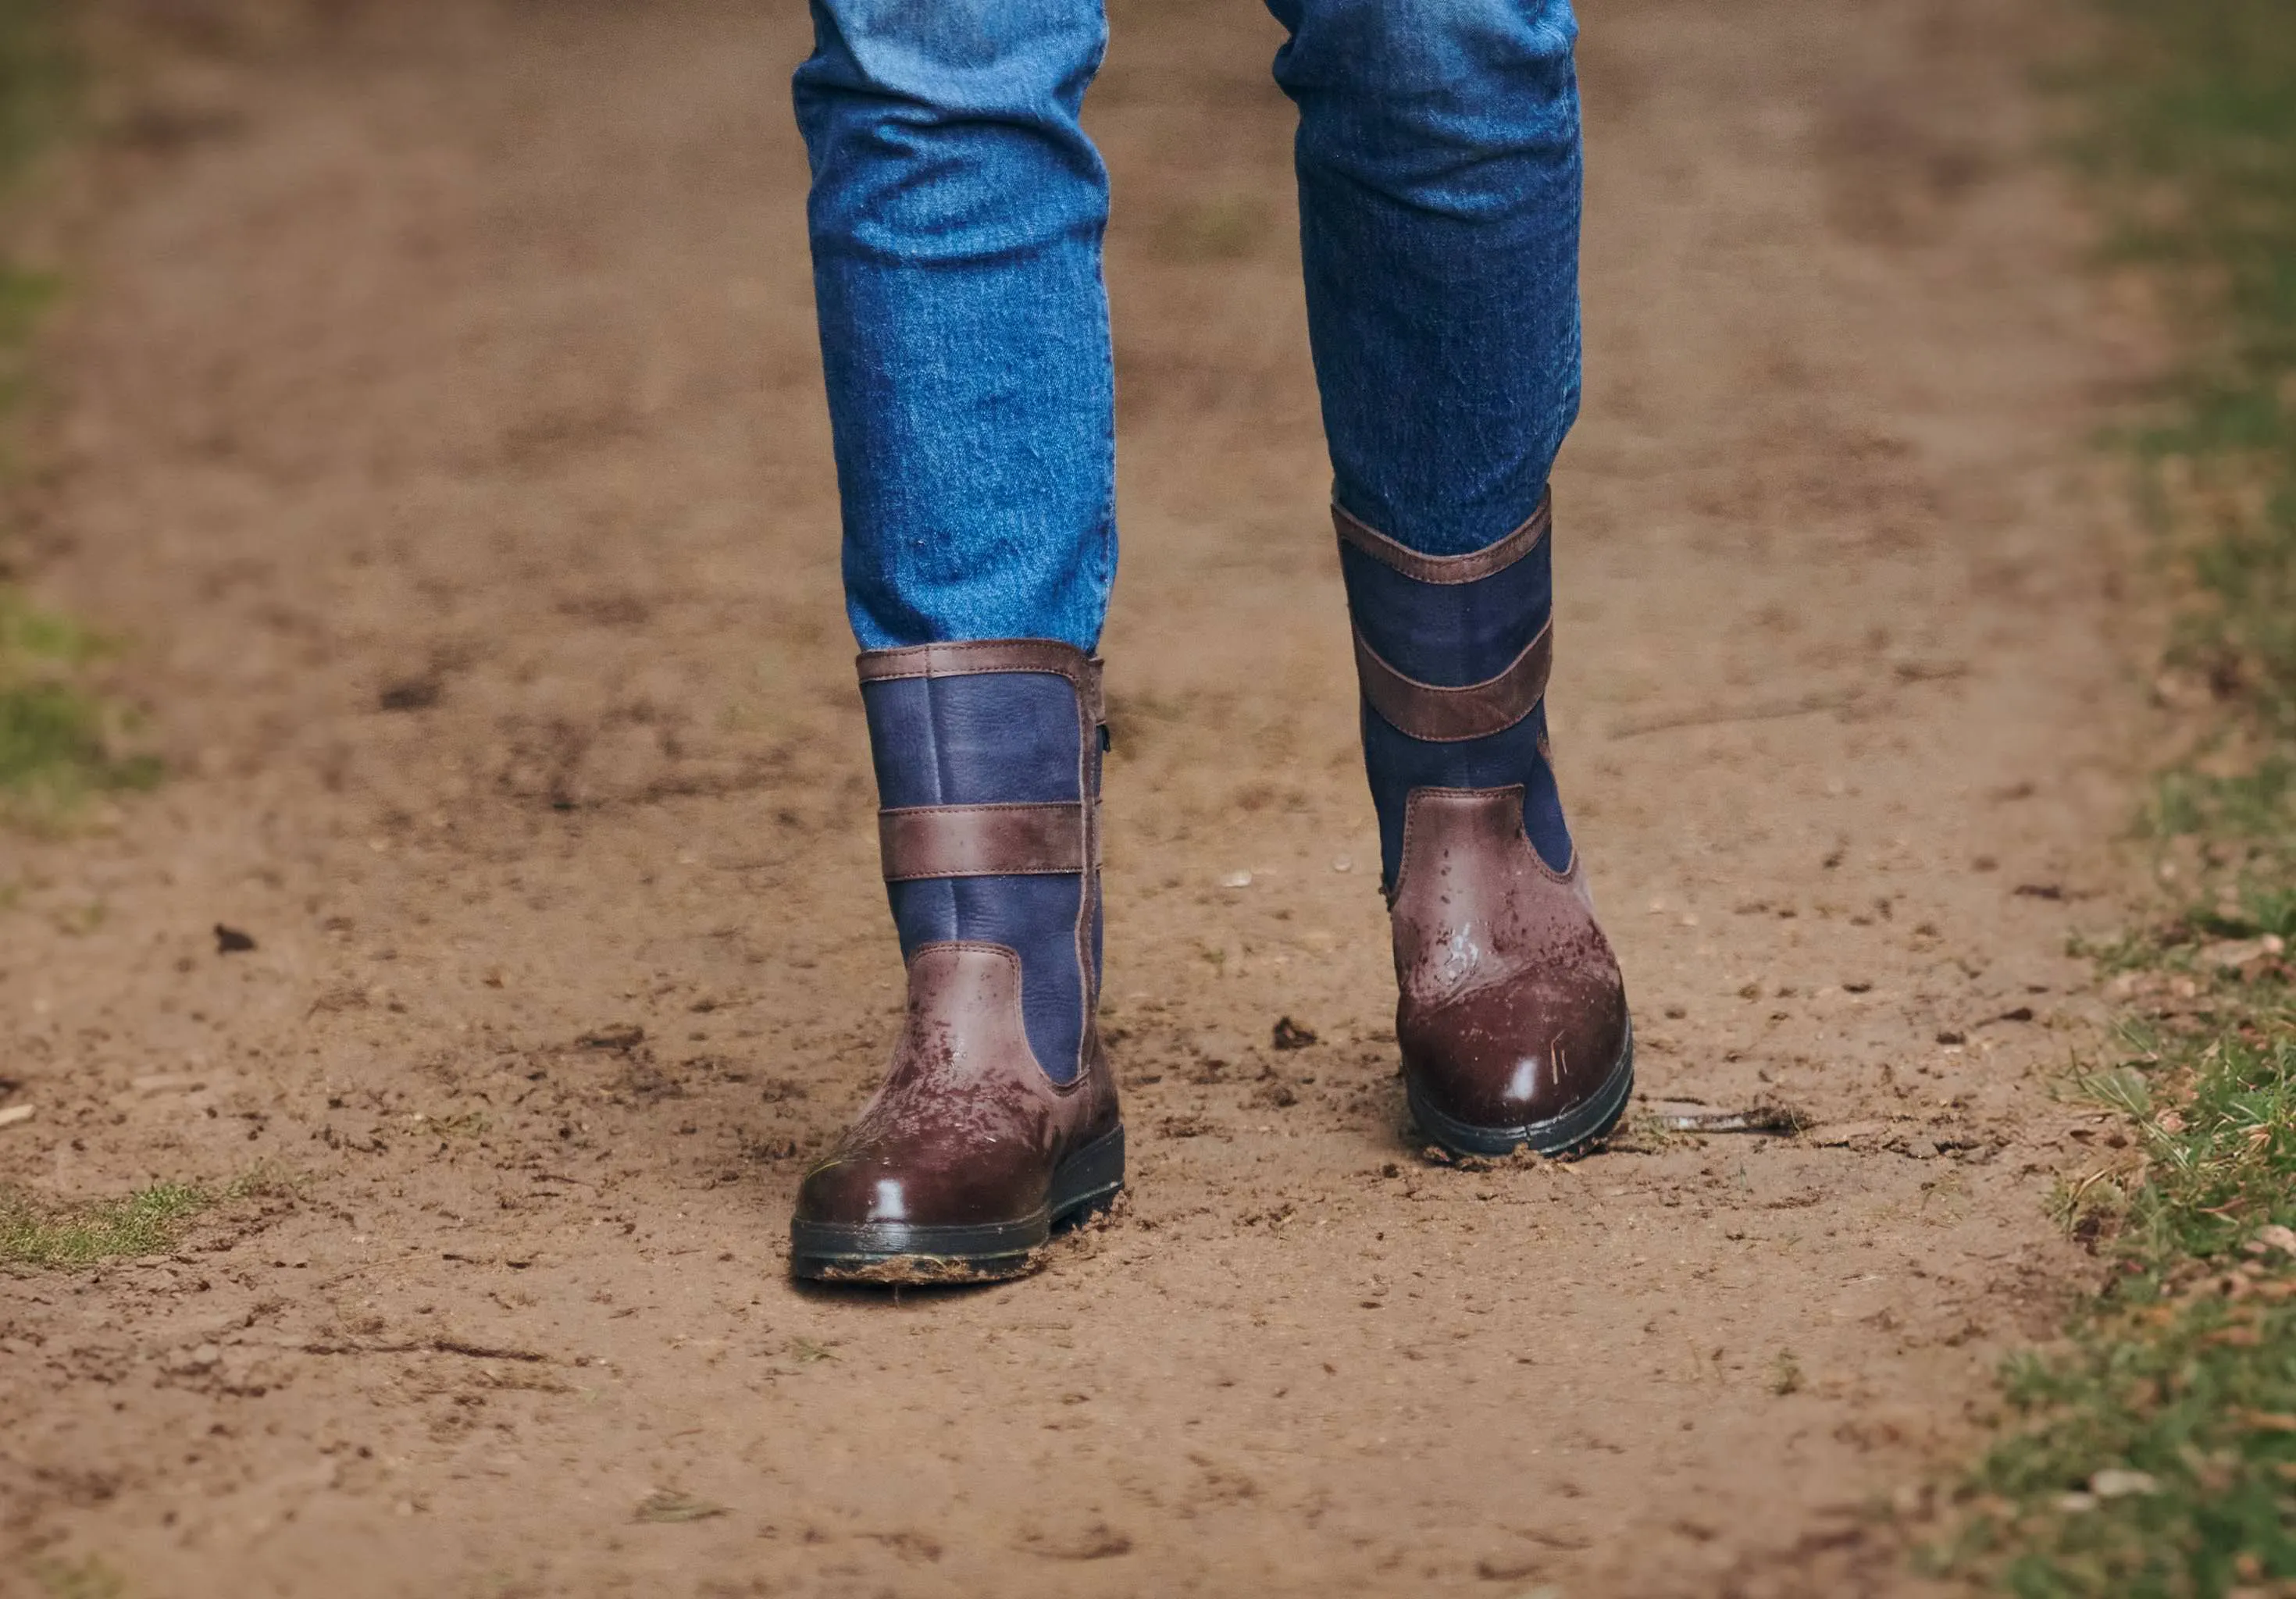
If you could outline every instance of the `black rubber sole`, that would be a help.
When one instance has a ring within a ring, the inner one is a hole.
[[[1423,1133],[1445,1151],[1456,1155],[1504,1156],[1522,1148],[1550,1158],[1565,1158],[1579,1152],[1608,1134],[1617,1125],[1631,1097],[1634,1083],[1634,1039],[1629,1021],[1621,1054],[1597,1092],[1586,1102],[1549,1120],[1516,1127],[1484,1127],[1455,1119],[1423,1102],[1415,1079],[1406,1071],[1406,1097],[1410,1112]]]
[[[1121,1126],[1064,1160],[1054,1174],[1046,1205],[1026,1217],[992,1224],[939,1226],[894,1222],[848,1224],[791,1220],[791,1273],[799,1279],[887,1284],[948,1284],[996,1281],[1023,1275],[1035,1269],[1037,1255],[1054,1232],[1106,1209],[1124,1186],[1125,1136]]]

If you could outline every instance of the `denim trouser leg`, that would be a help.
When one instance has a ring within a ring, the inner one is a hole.
[[[1579,336],[1577,275],[1581,180],[1578,106],[1571,51],[1577,32],[1569,0],[1267,0],[1292,36],[1276,58],[1276,78],[1301,111],[1296,150],[1309,325],[1339,503],[1365,522],[1422,553],[1442,555],[1481,550],[1521,525],[1535,509],[1579,399]]]
[[[1098,0],[812,0],[819,45],[795,80],[799,115],[814,166],[811,223],[822,340],[843,500],[849,611],[865,648],[1021,636],[1095,644],[1114,570],[1112,378],[1099,246],[1108,203],[1104,171],[1076,119],[1106,37]],[[1491,545],[1530,514],[1576,409],[1579,382],[1576,266],[1580,172],[1569,0],[1267,0],[1291,33],[1275,72],[1301,111],[1297,154],[1309,319],[1339,501],[1367,523],[1429,554],[1452,554]]]
[[[979,638],[1044,636],[1090,650],[1096,643],[1114,570],[1112,370],[1100,257],[1107,206],[1106,172],[1076,119],[1106,41],[1099,0],[812,0],[818,47],[795,77],[796,104],[815,174],[809,209],[819,323],[843,507],[849,617],[865,649]]]

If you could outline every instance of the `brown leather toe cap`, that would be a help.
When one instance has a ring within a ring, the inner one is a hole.
[[[985,1225],[1018,1220],[1044,1208],[1050,1162],[1038,1153],[1008,1144],[1003,1152],[995,1144],[964,1149],[956,1160],[936,1160],[925,1151],[878,1148],[832,1157],[808,1173],[798,1193],[794,1215],[801,1221],[845,1225],[898,1223],[932,1226]]]
[[[1424,1102],[1456,1121],[1488,1128],[1517,1128],[1554,1120],[1594,1097],[1608,1085],[1627,1048],[1628,1021],[1622,988],[1536,969],[1462,994],[1435,1006],[1401,1005],[1398,1020],[1398,1040],[1405,1068]]]
[[[1020,957],[1004,947],[951,942],[925,946],[911,958],[908,1017],[887,1080],[830,1156],[805,1176],[793,1218],[800,1225],[962,1226],[1015,1223],[1046,1212],[1055,1173],[1065,1158],[1117,1129],[1117,1097],[1095,1032],[1086,1032],[1085,1072],[1070,1086],[1052,1083],[1030,1052],[1022,1010]]]
[[[1409,798],[1404,857],[1391,907],[1399,992],[1397,1037],[1414,1103],[1464,1128],[1497,1130],[1548,1124],[1618,1093],[1628,1062],[1630,1032],[1623,982],[1615,954],[1595,919],[1579,867],[1560,873],[1546,866],[1524,833],[1520,786],[1482,791],[1417,790]]]

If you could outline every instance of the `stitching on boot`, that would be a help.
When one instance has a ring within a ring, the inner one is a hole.
[[[1083,686],[1093,676],[1094,660],[1075,646],[1056,639],[965,640],[863,652],[857,657],[857,671],[861,682],[1011,672],[1032,672],[1062,676],[1084,692]]]

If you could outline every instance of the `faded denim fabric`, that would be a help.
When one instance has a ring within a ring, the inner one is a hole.
[[[809,215],[822,344],[842,497],[848,611],[864,648],[1028,636],[1095,646],[1115,570],[1112,365],[1100,255],[1108,202],[1106,172],[1077,119],[1107,40],[1099,0],[811,0],[818,45],[793,86],[814,174]],[[1275,78],[1300,111],[1296,150],[1308,318],[1339,503],[1374,528],[1429,554],[1464,554],[1497,541],[1532,513],[1578,404],[1577,261],[1581,178],[1573,19],[1568,0],[1267,0],[1291,37],[1275,56]]]

